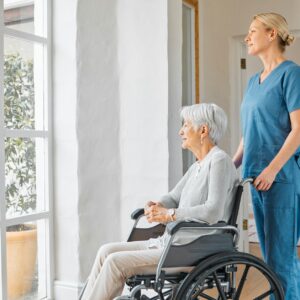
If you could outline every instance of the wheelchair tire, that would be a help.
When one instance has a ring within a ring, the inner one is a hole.
[[[175,300],[188,300],[193,299],[202,300],[206,299],[211,300],[223,300],[227,299],[240,300],[267,300],[271,294],[274,300],[284,300],[284,294],[283,289],[276,275],[263,261],[252,255],[240,252],[223,252],[212,256],[201,262],[181,283],[178,289]],[[251,282],[251,277],[255,277],[255,283]],[[245,293],[247,288],[247,296]]]

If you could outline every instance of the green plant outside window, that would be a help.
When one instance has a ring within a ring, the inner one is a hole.
[[[21,215],[35,211],[36,205],[36,166],[35,143],[34,139],[26,138],[6,138],[5,143],[5,163],[6,189],[5,191],[7,215]],[[11,54],[5,55],[4,66],[4,121],[6,129],[35,129],[34,91],[34,87],[33,64],[32,60],[24,60],[20,54]]]

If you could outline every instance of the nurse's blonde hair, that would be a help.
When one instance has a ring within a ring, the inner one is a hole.
[[[282,52],[286,51],[285,50],[285,47],[291,45],[293,42],[295,38],[289,31],[287,22],[285,18],[281,15],[276,13],[262,13],[258,14],[253,17],[253,20],[257,20],[259,21],[265,25],[267,29],[271,30],[272,29],[276,29],[278,33],[279,47]]]

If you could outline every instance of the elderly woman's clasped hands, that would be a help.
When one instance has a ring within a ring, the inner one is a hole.
[[[167,223],[171,221],[173,221],[172,217],[169,213],[168,215],[168,209],[164,207],[161,203],[158,202],[148,201],[144,209],[145,215],[149,223],[156,222],[163,223]]]

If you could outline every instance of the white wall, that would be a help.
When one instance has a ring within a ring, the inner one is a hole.
[[[222,0],[199,0],[200,52],[200,99],[204,102],[213,102],[222,107],[230,118],[230,100],[229,63],[229,54],[228,41],[230,34],[232,18],[232,0],[220,1]],[[222,140],[220,146],[227,151],[230,149],[230,130],[227,130],[227,134]]]
[[[121,116],[120,125],[120,143],[122,167],[122,188],[120,205],[121,211],[121,230],[123,240],[127,237],[132,222],[129,218],[131,212],[138,207],[143,207],[147,200],[156,199],[168,190],[168,58],[167,5],[167,0],[121,0],[118,7],[118,41],[120,88],[120,112]]]
[[[128,231],[132,224],[129,217],[132,210],[143,205],[147,199],[156,199],[168,190],[168,27],[167,19],[168,13],[167,0],[104,1],[88,0],[80,0],[75,3],[71,1],[54,2],[53,20],[54,28],[54,117],[55,163],[54,167],[55,237],[56,272],[55,277],[55,299],[76,299],[78,283],[87,277],[97,250],[101,244],[126,238]]]
[[[77,2],[70,0],[53,2],[53,34],[54,38],[53,43],[53,116],[54,146],[53,144],[54,162],[53,168],[54,172],[53,185],[54,183],[54,200],[55,252],[55,278],[58,280],[67,280],[70,282],[77,282],[79,270],[78,259],[79,259],[77,250],[79,238],[79,231],[77,207],[78,207],[78,180],[77,173],[78,147],[76,131],[76,110],[77,101],[76,76],[77,72],[76,57],[76,32],[77,28],[76,19],[76,10]]]
[[[76,299],[78,284],[86,278],[99,245],[106,242],[120,239],[120,186],[119,123],[119,99],[117,53],[117,30],[116,9],[117,1],[108,0],[106,1],[54,1],[53,14],[53,19],[54,111],[54,167],[55,261],[55,288],[54,293],[55,299]]]
[[[232,57],[234,38],[246,34],[253,15],[262,12],[274,11],[283,14],[288,21],[291,30],[300,28],[300,17],[299,19],[300,3],[298,0],[267,0],[263,1],[257,0],[253,1],[241,0],[199,0],[200,20],[200,85],[201,99],[207,101],[211,101],[216,103],[224,108],[230,118],[234,118],[234,122],[239,122],[237,114],[233,115],[232,112],[237,110],[231,105],[236,105],[236,99],[233,99],[234,95],[234,90],[237,88],[232,76],[232,71],[235,65],[239,65],[238,57]],[[229,128],[226,136],[221,145],[226,150],[232,154],[234,153],[236,144],[231,145],[232,136],[231,132],[231,128]]]
[[[174,185],[181,174],[181,151],[177,132],[180,125],[178,110],[181,104],[181,0],[96,0],[60,1],[56,0],[53,7],[54,65],[54,171],[56,299],[75,299],[78,283],[86,277],[98,246],[105,242],[125,238],[131,225],[129,213],[149,199],[156,199]],[[273,10],[284,13],[293,29],[300,28],[297,13],[300,8],[299,1],[284,1],[200,0],[200,89],[202,101],[214,101],[230,113],[232,100],[230,76],[232,60],[230,62],[232,37],[247,33],[250,17],[259,10]],[[230,150],[230,131],[223,143],[225,149]]]
[[[117,0],[96,1],[92,0],[78,0],[77,24],[78,28],[76,45],[77,49],[77,122],[76,126],[78,146],[78,185],[79,191],[78,206],[79,228],[79,242],[78,247],[80,266],[80,277],[85,279],[90,269],[92,262],[100,244],[120,239],[120,219],[121,167],[119,142],[120,120],[119,77],[117,55],[118,51]]]
[[[239,44],[248,31],[253,15],[262,12],[266,12],[273,11],[284,15],[288,21],[290,30],[295,30],[300,29],[300,20],[299,16],[300,6],[300,2],[296,0],[269,0],[261,1],[257,0],[253,1],[239,0],[201,0],[200,5],[200,68],[201,98],[210,101],[214,101],[225,109],[229,117],[229,127],[227,135],[223,141],[222,145],[225,150],[232,154],[236,151],[237,146],[240,139],[239,133],[240,121],[239,111],[242,98],[242,92],[241,73],[239,67],[240,52],[241,48]],[[249,194],[246,190],[242,204],[240,223],[242,222],[242,218],[248,218],[248,212]],[[247,239],[247,231],[241,231],[240,247],[243,243],[245,252],[248,246]]]

